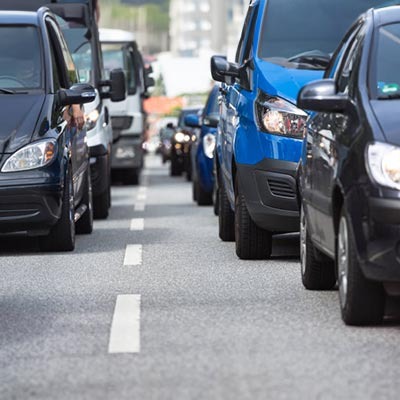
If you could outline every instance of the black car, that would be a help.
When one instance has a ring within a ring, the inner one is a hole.
[[[187,115],[200,113],[201,108],[184,108],[180,113],[175,134],[171,137],[170,162],[171,160],[170,171],[171,176],[178,176],[185,172],[189,181],[191,178],[191,146],[193,139],[194,141],[193,129],[185,125],[185,119]]]
[[[338,280],[340,303],[343,321],[351,325],[373,324],[381,322],[384,315],[386,295],[400,295],[400,125],[398,113],[400,105],[400,7],[396,6],[368,11],[352,26],[336,52],[323,80],[306,85],[299,94],[298,107],[313,111],[308,122],[308,130],[300,167],[299,189],[302,198],[301,211],[301,260],[303,285],[309,289],[332,289]]]
[[[77,127],[71,113],[72,108],[93,100],[96,94],[90,85],[78,83],[77,72],[55,17],[48,9],[43,8],[36,12],[0,12],[0,116],[2,123],[0,134],[0,234],[26,234],[30,236],[40,236],[41,249],[50,251],[73,250],[75,242],[75,231],[89,234],[92,230],[93,215],[92,208],[90,170],[86,131]]]

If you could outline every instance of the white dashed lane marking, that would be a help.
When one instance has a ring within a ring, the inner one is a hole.
[[[110,334],[109,347],[108,349],[109,353],[140,353],[140,324],[141,302],[141,295],[119,295],[116,302]]]
[[[134,207],[134,210],[137,212],[141,212],[145,211],[146,205],[145,203],[141,201],[142,202],[137,202]]]
[[[124,266],[137,266],[142,265],[142,245],[127,245],[125,253],[124,264]]]
[[[143,231],[144,229],[144,219],[142,218],[138,218],[140,219],[132,219],[131,221],[130,230],[133,231]]]

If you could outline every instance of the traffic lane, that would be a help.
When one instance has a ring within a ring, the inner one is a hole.
[[[129,371],[129,379],[136,381],[140,378],[142,385],[133,388],[133,394],[139,397],[150,393],[155,398],[164,398],[173,392],[173,398],[305,398],[395,398],[399,388],[397,366],[399,354],[398,343],[398,324],[372,328],[346,328],[340,320],[337,291],[307,292],[301,285],[297,238],[279,239],[274,247],[274,259],[270,261],[241,261],[234,255],[234,244],[221,242],[217,237],[217,222],[210,208],[200,208],[188,204],[191,195],[190,186],[178,179],[170,179],[172,185],[157,185],[169,179],[161,174],[152,176],[153,195],[147,207],[146,228],[144,235],[144,265],[134,271],[134,291],[141,293],[143,299],[142,322],[143,347],[139,365]]]
[[[117,295],[121,293],[130,293],[131,283],[129,272],[122,268],[126,245],[140,239],[135,232],[129,232],[130,221],[129,216],[133,216],[133,205],[137,189],[125,188],[115,188],[112,193],[116,203],[111,212],[109,221],[95,221],[95,229],[92,235],[78,236],[75,253],[40,253],[31,240],[26,241],[32,245],[26,251],[21,248],[22,242],[17,241],[14,250],[3,246],[0,254],[2,279],[0,285],[0,313],[2,320],[0,327],[0,359],[1,373],[0,398],[19,398],[38,397],[59,398],[58,389],[65,387],[67,397],[75,393],[76,386],[82,389],[92,381],[84,377],[95,373],[91,368],[86,372],[89,364],[96,364],[99,377],[105,379],[109,363],[107,352],[111,323]]]

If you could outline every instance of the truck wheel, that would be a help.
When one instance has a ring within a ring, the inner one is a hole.
[[[255,224],[250,215],[247,208],[244,197],[239,188],[239,192],[235,199],[235,231],[236,253],[239,258],[243,260],[258,260],[270,258],[272,250],[272,234],[269,232],[260,228]]]
[[[336,260],[338,273],[339,295],[341,312],[343,321],[348,325],[373,325],[381,323],[383,318],[385,305],[385,294],[382,284],[367,280],[361,270],[354,247],[354,241],[349,224],[349,219],[345,211],[342,209],[339,226],[339,231],[337,241],[337,249]]]
[[[307,221],[304,210],[304,206],[302,203],[300,214],[300,248],[301,270],[302,282],[305,288],[309,290],[329,290],[333,289],[336,283],[335,264],[330,258],[319,251],[313,244],[310,237],[307,226]]]
[[[219,236],[222,241],[231,242],[235,240],[235,217],[230,205],[226,191],[222,183],[221,182],[219,193],[219,219],[218,217],[219,223]]]
[[[202,187],[201,185],[197,180],[196,184],[197,200],[198,205],[201,206],[207,206],[212,205],[212,193],[206,192]]]
[[[84,195],[82,201],[87,207],[86,211],[76,223],[76,233],[81,234],[88,234],[92,233],[93,229],[93,205],[92,190],[90,169],[88,168],[86,175],[86,181],[84,191]]]
[[[42,251],[48,251],[52,252],[61,251],[73,251],[75,247],[75,223],[74,219],[75,215],[73,185],[71,169],[69,166],[67,173],[62,200],[62,206],[60,218],[51,230],[49,236],[41,237],[39,240],[40,247]]]

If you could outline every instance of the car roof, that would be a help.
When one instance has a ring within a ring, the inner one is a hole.
[[[38,13],[36,12],[14,11],[0,11],[0,24],[14,25],[12,24],[34,25],[39,26]]]
[[[390,6],[388,7],[378,8],[373,10],[375,23],[377,26],[399,22],[400,22],[400,6]]]
[[[118,29],[114,29],[101,28],[99,31],[100,37],[100,41],[104,43],[110,42],[111,43],[115,43],[134,42],[135,41],[135,37],[133,33],[128,31]]]

